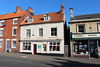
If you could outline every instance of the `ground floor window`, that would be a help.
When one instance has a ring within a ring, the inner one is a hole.
[[[12,48],[16,48],[16,39],[12,39]]]
[[[50,42],[49,45],[49,51],[60,51],[60,42]]]
[[[2,48],[2,41],[0,41],[0,48]]]
[[[47,45],[45,44],[43,44],[43,51],[46,51]]]
[[[88,43],[88,41],[84,40],[80,40],[78,41],[74,41],[74,45],[73,46],[74,52],[72,53],[77,54],[89,54]]]
[[[24,42],[23,45],[22,49],[25,50],[31,50],[31,43],[29,42]]]

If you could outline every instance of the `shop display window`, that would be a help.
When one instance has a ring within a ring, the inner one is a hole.
[[[73,53],[76,54],[89,54],[88,47],[88,41],[82,40],[84,41],[74,41],[73,49],[74,49]]]
[[[49,49],[51,51],[60,51],[60,42],[50,42]]]
[[[23,50],[31,50],[31,43],[23,43],[23,48],[22,46]]]

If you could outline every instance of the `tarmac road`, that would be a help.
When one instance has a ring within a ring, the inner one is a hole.
[[[0,67],[100,67],[100,59],[90,58],[92,59],[88,59],[84,58],[86,59],[82,58],[67,58],[52,56],[54,57],[50,56],[37,55],[31,56],[33,55],[22,54],[18,53],[20,54],[14,53],[0,53]]]

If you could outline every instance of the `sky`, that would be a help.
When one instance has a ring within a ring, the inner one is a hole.
[[[92,14],[96,13],[100,13],[100,0],[1,0],[0,3],[0,16],[2,14],[13,13],[11,12],[16,12],[16,8],[17,6],[21,6],[22,10],[28,10],[28,6],[29,7],[33,8],[35,16],[36,15],[48,13],[60,11],[61,7],[61,3],[63,3],[65,8],[65,12],[67,24],[67,26],[69,26],[68,22],[70,21],[70,10],[68,9],[73,8],[74,9],[73,14],[76,15]]]

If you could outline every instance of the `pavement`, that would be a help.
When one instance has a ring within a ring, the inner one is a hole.
[[[21,66],[27,67],[28,64],[29,66],[30,67],[32,66],[37,67],[66,67],[69,66],[67,67],[71,66],[71,67],[75,66],[79,67],[77,66],[82,67],[87,67],[85,66],[90,67],[88,66],[92,67],[96,66],[94,67],[100,67],[100,59],[96,58],[78,58],[64,57],[55,56],[41,55],[34,55],[28,54],[18,53],[14,53],[0,52],[0,64],[1,66],[0,67],[5,67],[7,66],[3,66],[1,65],[5,63],[3,62],[8,62],[5,64],[9,66],[6,67],[10,67],[12,66],[8,65],[12,63],[18,66],[19,65],[23,65]]]

